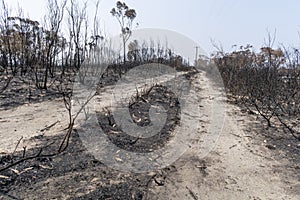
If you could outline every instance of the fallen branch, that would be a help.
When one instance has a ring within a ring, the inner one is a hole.
[[[11,156],[13,159],[14,154],[16,151],[20,143],[23,138],[23,136],[21,136],[21,137],[18,141],[16,146],[15,147],[14,151],[12,152]]]
[[[187,186],[186,185],[187,190],[188,190],[190,195],[191,195],[194,200],[198,200],[198,196]]]
[[[37,158],[48,157],[52,157],[58,155],[58,153],[48,154],[42,155],[42,151],[45,150],[43,149],[49,146],[48,144],[46,147],[40,149],[38,153],[34,155],[23,158],[17,161],[5,166],[1,168],[0,167],[0,172],[4,171],[12,167],[25,161]]]
[[[48,130],[54,126],[59,122],[60,122],[58,119],[57,121],[50,125],[45,127],[46,128],[44,128],[39,131],[43,132],[47,130]]]

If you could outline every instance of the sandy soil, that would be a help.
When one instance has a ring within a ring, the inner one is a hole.
[[[294,168],[288,159],[284,158],[276,159],[277,150],[272,151],[266,147],[264,138],[249,131],[249,126],[253,125],[252,121],[254,117],[242,113],[239,107],[233,105],[227,104],[227,114],[224,125],[223,130],[216,147],[207,157],[199,160],[198,156],[197,146],[188,152],[174,164],[174,171],[166,176],[165,185],[161,187],[153,186],[148,195],[148,199],[220,199],[251,199],[255,200],[264,199],[300,199],[299,167]],[[200,78],[202,85],[209,83],[209,79],[204,76]],[[205,98],[209,101],[209,97]]]
[[[268,144],[273,142],[260,133],[267,132],[262,125],[256,123],[256,116],[250,115],[234,105],[226,103],[223,98],[217,101],[226,107],[226,115],[223,130],[214,149],[206,157],[198,156],[202,154],[199,140],[195,141],[194,145],[178,160],[166,169],[139,175],[125,173],[116,171],[99,164],[91,167],[82,167],[82,171],[74,171],[70,170],[59,175],[45,177],[42,181],[34,182],[28,185],[23,184],[16,186],[5,195],[0,194],[0,199],[74,199],[71,197],[82,197],[86,195],[84,199],[115,199],[113,193],[120,195],[127,193],[115,185],[126,183],[140,187],[141,183],[146,184],[139,194],[139,189],[122,199],[157,199],[161,200],[174,199],[182,200],[213,199],[244,199],[259,200],[276,199],[280,200],[291,199],[296,200],[300,199],[300,177],[299,148],[296,143],[291,143],[287,149],[275,148],[269,148]],[[51,136],[61,133],[67,124],[67,114],[61,101],[56,100],[23,105],[12,109],[0,111],[0,152],[4,155],[13,151],[19,139],[24,137],[17,150],[21,151],[25,145],[28,148],[33,147],[38,140],[38,136]],[[194,80],[196,85],[201,86],[201,100],[200,104],[204,115],[198,119],[203,125],[198,133],[207,132],[208,126],[211,122],[210,106],[212,100],[211,92],[218,92],[218,89],[207,76],[205,72],[201,72]],[[89,195],[99,188],[103,191],[104,186],[112,190],[111,196]],[[67,153],[64,157],[58,157],[53,159],[64,159],[75,162],[69,165],[76,165],[76,158],[68,157]],[[293,149],[294,155],[289,155],[289,149]],[[98,174],[105,173],[105,180]],[[47,173],[51,173],[53,166],[48,169]],[[80,148],[81,153],[87,151]],[[0,176],[0,179],[8,178]],[[63,166],[55,166],[60,168]]]
[[[61,133],[63,129],[67,127],[67,115],[66,111],[62,102],[58,100],[48,101],[32,104],[26,104],[22,106],[17,107],[13,109],[1,111],[0,134],[0,139],[1,143],[0,150],[2,152],[11,152],[14,150],[17,143],[22,136],[23,139],[19,146],[18,150],[24,146],[32,147],[33,143],[27,141],[34,136],[45,135],[51,135]],[[52,125],[56,127],[50,128],[46,128]]]

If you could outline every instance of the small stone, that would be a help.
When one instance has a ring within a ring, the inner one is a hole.
[[[275,146],[268,144],[267,143],[266,147],[271,150],[275,150],[277,148]]]

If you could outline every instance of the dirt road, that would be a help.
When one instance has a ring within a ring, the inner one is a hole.
[[[64,199],[85,198],[98,199],[113,199],[122,195],[128,195],[122,199],[132,199],[186,200],[215,199],[285,200],[289,199],[294,200],[300,200],[299,163],[292,163],[289,159],[284,157],[280,149],[271,149],[266,147],[267,142],[264,137],[251,129],[251,126],[255,125],[255,117],[242,112],[239,107],[229,104],[223,99],[217,99],[218,103],[226,108],[225,113],[224,123],[216,123],[212,126],[224,127],[217,142],[210,143],[213,148],[207,156],[203,157],[203,148],[202,143],[213,119],[211,115],[211,103],[216,100],[211,94],[218,93],[218,89],[207,76],[205,72],[201,72],[195,79],[195,84],[199,86],[198,91],[200,101],[199,106],[203,114],[199,119],[201,124],[199,131],[200,139],[196,138],[192,147],[181,157],[165,169],[139,175],[116,171],[101,164],[93,161],[94,165],[86,164],[91,162],[91,157],[84,148],[72,147],[70,151],[60,157],[54,158],[50,167],[36,170],[33,164],[29,162],[22,168],[33,167],[19,176],[25,176],[31,180],[31,184],[20,180],[19,184],[12,187],[7,195],[0,195],[0,199],[13,199],[10,197],[17,197],[23,199],[49,199],[53,198]],[[45,135],[53,135],[59,133],[67,124],[66,120],[60,120],[67,116],[63,111],[63,103],[56,101],[49,101],[41,103],[26,105],[10,110],[0,110],[1,120],[0,129],[0,148],[2,152],[12,151],[22,135],[26,138],[40,135],[43,128],[58,121]],[[143,187],[143,192],[137,193]],[[23,150],[21,144],[18,149]],[[263,132],[263,128],[257,130]],[[132,193],[129,189],[135,190]]]
[[[247,131],[255,118],[246,114],[242,114],[239,107],[228,104],[222,100],[218,102],[227,105],[225,123],[215,149],[210,152],[208,156],[200,159],[197,155],[201,154],[197,145],[189,151],[174,164],[173,171],[166,176],[165,182],[164,186],[153,185],[148,195],[148,199],[188,199],[194,200],[199,199],[221,199],[250,199],[255,200],[276,199],[280,200],[293,199],[295,200],[300,198],[299,170],[292,170],[286,166],[290,166],[288,159],[284,159],[276,160],[274,156],[278,150],[272,151],[265,146],[263,137]],[[209,88],[216,90],[211,81],[205,74],[199,76],[200,85],[205,86],[200,94],[205,98],[201,104],[205,107],[210,104],[211,99],[209,94],[207,94]],[[208,125],[212,119],[208,116]],[[205,113],[211,113],[207,109]]]

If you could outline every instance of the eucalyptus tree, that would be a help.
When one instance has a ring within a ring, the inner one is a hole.
[[[112,16],[116,18],[117,19],[121,29],[121,37],[123,45],[123,54],[124,64],[126,61],[126,44],[132,34],[133,22],[137,15],[135,9],[132,9],[127,6],[126,3],[118,1],[116,4],[116,8],[112,8],[111,12]]]

